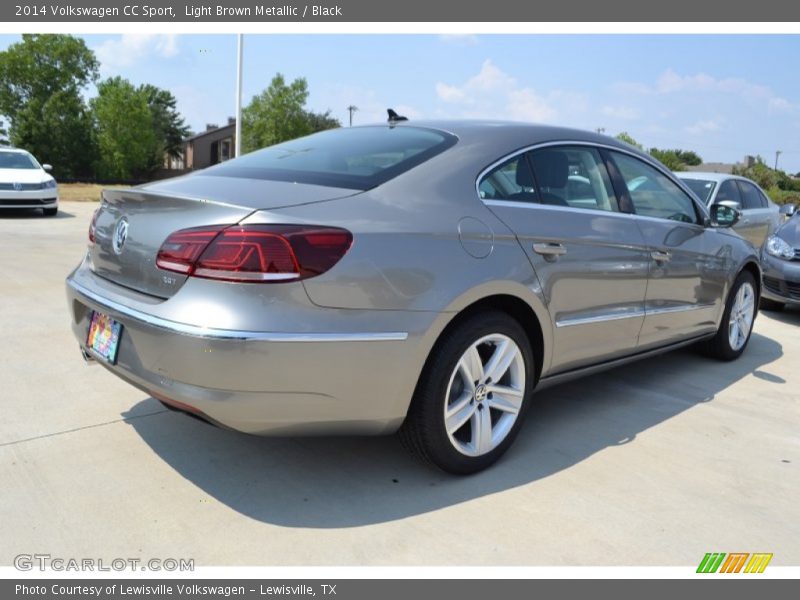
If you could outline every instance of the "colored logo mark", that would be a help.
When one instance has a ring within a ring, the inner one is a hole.
[[[706,553],[696,571],[698,573],[763,573],[773,556],[773,553]]]

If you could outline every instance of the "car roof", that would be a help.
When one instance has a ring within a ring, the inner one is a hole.
[[[615,147],[647,156],[638,149],[614,138],[589,131],[572,128],[542,124],[501,120],[449,120],[411,120],[392,123],[379,123],[367,124],[359,127],[374,127],[378,126],[395,127],[414,127],[434,129],[450,133],[458,137],[461,144],[479,142],[518,147],[520,148],[550,141],[565,141],[586,142]]]
[[[713,172],[691,171],[679,171],[674,174],[682,179],[692,179],[707,180],[716,182],[720,182],[729,179],[737,179],[749,181],[751,180],[741,176],[730,174]]]

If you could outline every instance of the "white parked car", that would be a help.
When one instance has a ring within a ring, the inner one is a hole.
[[[56,180],[48,173],[52,168],[49,164],[42,165],[28,152],[24,150],[11,148],[1,148],[0,153],[0,209],[11,208],[41,208],[45,216],[53,216],[57,214],[58,208],[58,190]]]

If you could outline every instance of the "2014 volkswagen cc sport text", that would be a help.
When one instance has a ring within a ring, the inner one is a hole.
[[[491,465],[511,446],[538,388],[694,342],[719,359],[734,360],[746,349],[757,310],[761,278],[755,248],[731,229],[740,213],[724,204],[707,207],[662,165],[640,151],[609,138],[582,131],[517,123],[453,121],[409,123],[392,120],[388,124],[331,130],[257,151],[187,176],[122,190],[107,190],[90,226],[88,253],[66,282],[72,327],[85,356],[164,403],[235,430],[260,435],[385,434],[397,431],[413,453],[451,473],[471,473]]]

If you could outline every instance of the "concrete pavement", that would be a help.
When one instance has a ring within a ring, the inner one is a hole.
[[[84,253],[92,204],[63,203],[59,217],[44,219],[36,213],[0,214],[0,565],[10,565],[16,554],[43,552],[62,557],[192,557],[199,565],[696,565],[706,552],[774,552],[773,565],[800,565],[800,310],[760,314],[747,353],[738,361],[720,364],[685,349],[541,392],[517,441],[505,459],[485,473],[464,479],[446,476],[411,461],[395,438],[264,439],[222,430],[165,409],[157,402],[98,367],[85,367],[69,328],[63,281]]]

